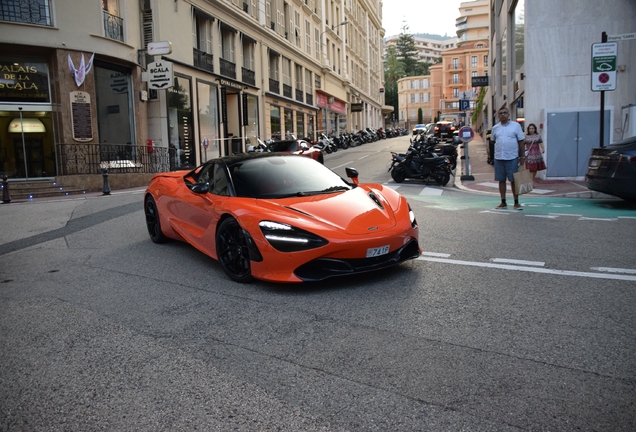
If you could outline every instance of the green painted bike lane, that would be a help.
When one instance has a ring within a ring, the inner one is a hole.
[[[499,198],[494,196],[462,195],[442,196],[417,195],[403,194],[409,200],[415,200],[425,203],[427,207],[450,211],[468,210],[493,211],[502,211],[526,214],[551,216],[566,215],[577,215],[581,217],[592,218],[636,218],[636,204],[617,199],[603,199],[577,198],[521,196],[519,200],[523,207],[522,211],[514,210],[512,197],[509,197],[507,210],[494,209],[500,202]]]

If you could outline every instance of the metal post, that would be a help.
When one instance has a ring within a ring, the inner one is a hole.
[[[110,195],[111,190],[110,189],[108,181],[108,170],[105,168],[102,169],[103,183],[103,195]]]
[[[604,147],[604,120],[605,100],[605,92],[600,90],[600,143],[600,147]],[[601,42],[606,44],[607,40],[607,32],[602,32]]]
[[[27,158],[25,142],[24,133],[23,119],[22,112],[22,107],[18,107],[19,111],[20,119],[21,134],[22,138],[23,156],[25,171],[25,179],[28,180]]]
[[[5,174],[3,177],[2,183],[3,193],[3,200],[2,198],[3,203],[9,203],[11,200],[9,188],[8,178]]]

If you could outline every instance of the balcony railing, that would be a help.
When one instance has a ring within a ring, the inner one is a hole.
[[[269,78],[269,91],[273,93],[280,94],[280,90],[279,85],[280,85],[279,81]]]
[[[255,85],[256,81],[255,80],[255,72],[244,67],[242,67],[242,81],[247,84]]]
[[[117,40],[122,42],[124,41],[123,32],[123,19],[117,16],[112,15],[108,12],[104,10],[103,13],[104,29],[106,37]]]
[[[449,85],[461,85],[465,84],[465,80],[461,78],[457,79],[449,79],[448,82]]]
[[[33,0],[29,1],[19,0],[2,0],[2,7],[0,7],[0,21],[6,21],[42,25],[51,26],[51,11],[50,0]]]
[[[219,59],[220,63],[220,74],[227,77],[234,79],[236,79],[236,64],[222,58]]]
[[[195,67],[205,70],[214,74],[213,55],[202,51],[197,49],[198,48],[193,48],[193,63]]]
[[[113,173],[155,173],[175,170],[184,168],[187,163],[187,158],[183,159],[184,151],[162,147],[156,148],[126,144],[56,144],[56,151],[58,166],[58,175],[102,174],[103,168]]]
[[[295,92],[295,96],[297,101],[302,102],[303,102],[303,91],[299,89],[296,89]]]
[[[292,97],[292,88],[290,85],[284,84],[283,85],[283,96],[290,98]]]
[[[305,99],[307,104],[312,105],[313,105],[313,95],[309,93],[305,93]]]
[[[464,64],[462,63],[454,63],[449,65],[448,70],[463,70],[464,68]]]

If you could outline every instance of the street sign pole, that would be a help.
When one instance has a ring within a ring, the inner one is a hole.
[[[601,90],[600,95],[600,148],[604,147],[604,119],[605,97],[605,92]],[[607,42],[607,34],[604,30],[602,33],[601,42],[603,43]]]

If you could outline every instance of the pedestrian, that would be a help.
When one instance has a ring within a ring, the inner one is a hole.
[[[545,151],[544,144],[540,135],[537,131],[536,124],[530,123],[527,128],[527,131],[525,144],[526,168],[531,172],[533,184],[537,173],[537,171],[545,170],[547,168],[542,155]]]
[[[518,200],[518,196],[515,192],[514,185],[514,173],[518,171],[519,162],[525,162],[525,150],[524,146],[525,138],[524,134],[519,123],[510,121],[510,114],[508,108],[501,108],[498,112],[499,122],[492,128],[491,139],[494,143],[494,157],[495,181],[499,181],[499,187],[501,202],[496,208],[501,209],[507,208],[506,197],[506,179],[510,181],[513,193],[514,201],[514,208],[517,210],[523,210]]]

